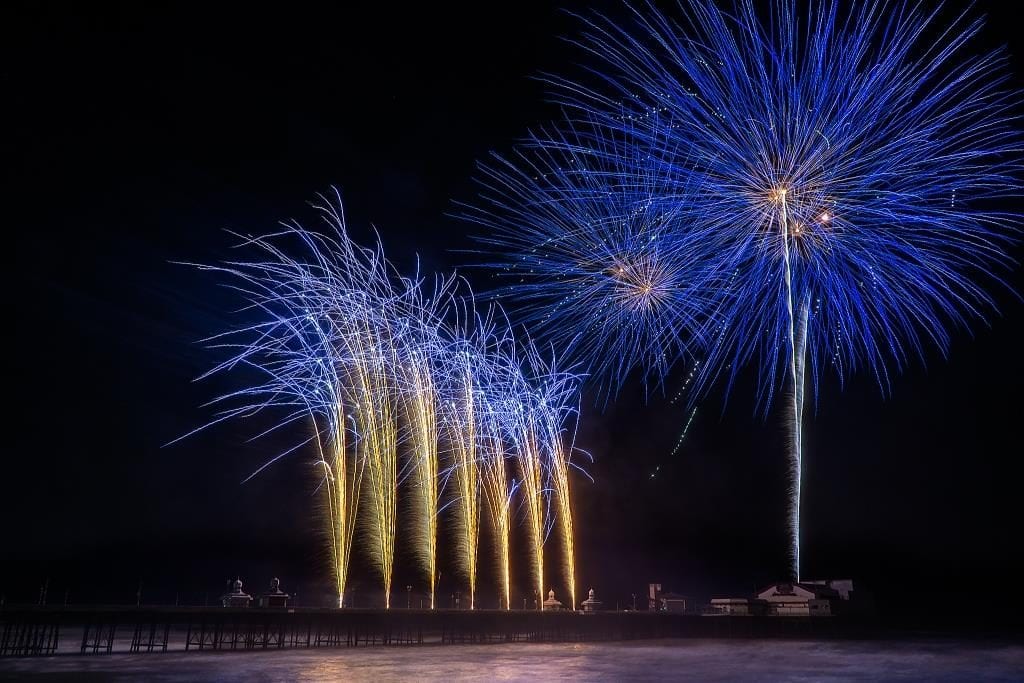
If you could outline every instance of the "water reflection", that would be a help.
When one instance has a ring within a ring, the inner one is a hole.
[[[0,680],[135,681],[183,682],[202,681],[250,682],[291,681],[482,681],[620,680],[672,680],[731,681],[735,680],[842,681],[850,680],[1017,681],[1024,679],[1024,646],[1017,644],[988,644],[945,640],[904,642],[876,641],[869,642],[673,640],[628,643],[464,645],[460,646],[380,647],[254,652],[224,652],[94,656],[65,656],[0,660]]]

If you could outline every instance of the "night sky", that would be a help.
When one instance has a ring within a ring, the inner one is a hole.
[[[0,485],[0,591],[8,602],[34,601],[47,578],[50,602],[133,602],[141,578],[145,601],[202,602],[238,573],[256,591],[275,575],[306,604],[316,604],[329,588],[308,454],[298,453],[244,485],[239,483],[281,445],[273,440],[247,442],[259,425],[225,425],[166,448],[161,445],[207,421],[212,413],[200,405],[234,386],[232,376],[192,382],[221,357],[196,341],[244,322],[236,299],[213,278],[172,261],[214,262],[231,254],[231,231],[266,233],[282,219],[314,220],[306,202],[333,185],[341,190],[352,233],[367,242],[375,226],[388,254],[408,273],[419,255],[424,271],[461,269],[480,291],[492,286],[488,273],[465,269],[476,228],[449,216],[455,200],[472,201],[474,161],[508,149],[531,128],[558,117],[536,78],[544,69],[567,71],[581,54],[559,38],[573,35],[578,22],[558,8],[581,9],[591,4],[564,0],[558,7],[514,2],[500,12],[425,5],[416,10],[375,1],[359,9],[323,9],[288,2],[267,11],[249,3],[231,10],[136,3],[100,9],[25,2],[1,11],[7,294],[5,447]],[[995,291],[1002,315],[955,338],[948,361],[935,352],[895,379],[885,401],[870,376],[858,376],[843,390],[829,377],[806,424],[804,566],[808,577],[859,579],[889,610],[920,606],[966,612],[994,609],[993,594],[1020,604],[1022,464],[1020,445],[1023,305],[1010,291]],[[578,445],[593,453],[592,482],[576,479],[580,587],[594,587],[609,606],[654,582],[696,598],[749,592],[785,575],[785,436],[779,417],[755,414],[750,380],[728,399],[714,394],[701,404],[684,446],[670,455],[688,414],[633,384],[605,411],[585,397]],[[983,38],[994,46],[1018,38],[1009,12],[984,1],[992,13]],[[394,586],[423,583],[400,547]],[[355,565],[354,591],[375,586],[367,567]],[[1024,42],[1010,43],[1016,73],[1024,75]],[[445,559],[439,594],[445,597],[457,584]],[[490,579],[485,544],[481,561],[485,603]],[[1020,268],[1008,278],[1022,292]]]

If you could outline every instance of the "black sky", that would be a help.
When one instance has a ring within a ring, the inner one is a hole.
[[[377,1],[357,8],[319,8],[292,3],[265,9],[128,3],[100,8],[24,2],[3,8],[4,221],[8,260],[7,423],[0,491],[0,591],[10,601],[32,600],[48,576],[52,599],[132,601],[140,577],[151,600],[200,600],[236,572],[260,584],[275,574],[313,599],[326,579],[306,458],[300,454],[245,485],[239,484],[274,445],[244,440],[255,431],[238,426],[212,430],[169,448],[160,446],[210,417],[199,405],[232,386],[230,378],[191,383],[218,358],[194,342],[238,323],[234,300],[215,280],[170,261],[212,262],[226,255],[234,241],[223,231],[268,232],[279,219],[311,217],[305,202],[334,184],[343,194],[351,228],[365,240],[375,225],[390,256],[408,270],[419,253],[425,271],[464,266],[473,228],[445,215],[454,200],[473,199],[473,163],[555,116],[536,77],[543,69],[566,70],[580,54],[558,38],[573,35],[577,22],[554,6],[514,3],[502,9],[399,6]],[[807,429],[805,567],[808,575],[860,579],[890,603],[985,609],[978,585],[1006,585],[1024,569],[1021,545],[1021,336],[1024,307],[1010,293],[998,292],[1002,315],[970,335],[957,333],[948,362],[935,353],[893,381],[892,398],[883,401],[871,377],[859,376],[843,390],[829,379]],[[577,481],[581,580],[615,603],[654,580],[697,597],[748,590],[785,575],[783,433],[778,419],[755,416],[749,390],[736,390],[724,410],[719,395],[701,405],[686,444],[669,456],[687,415],[656,396],[644,407],[640,387],[631,387],[604,413],[586,402],[578,444],[594,453],[593,482]],[[1000,9],[983,35],[993,46],[1008,41],[1019,74],[1024,47]],[[400,559],[395,585],[418,581],[412,567]],[[564,1],[558,7],[581,10],[589,3]],[[369,584],[369,574],[357,566],[355,581]],[[1009,278],[1021,292],[1019,269]]]

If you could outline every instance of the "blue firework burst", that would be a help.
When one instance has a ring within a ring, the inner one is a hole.
[[[1007,250],[1019,227],[1021,137],[1015,113],[1019,97],[1009,87],[1003,51],[976,54],[971,47],[982,21],[896,0],[843,6],[831,0],[775,0],[761,13],[750,0],[737,0],[727,5],[683,1],[674,16],[649,7],[628,10],[626,23],[591,14],[578,43],[591,57],[586,73],[577,78],[549,77],[557,100],[569,113],[571,130],[582,122],[590,132],[579,141],[596,167],[613,169],[607,212],[622,216],[649,199],[667,219],[657,225],[659,257],[705,273],[692,281],[712,286],[684,298],[696,308],[685,319],[700,321],[704,357],[696,387],[705,389],[718,377],[731,386],[741,368],[754,363],[761,372],[757,399],[765,411],[783,388],[792,432],[790,456],[792,491],[791,531],[792,573],[800,577],[799,533],[804,393],[830,367],[842,381],[858,370],[869,372],[887,392],[891,373],[932,348],[946,354],[953,330],[982,318],[995,308],[988,290],[1011,263]],[[561,245],[600,242],[587,220],[551,220],[549,205],[575,207],[601,201],[587,174],[562,172],[554,202],[547,182],[489,174],[526,201],[497,226],[499,243],[514,250],[526,268],[560,286],[567,276]],[[645,346],[614,337],[603,339],[596,367],[619,362],[616,373],[638,365],[661,372],[657,344],[670,354],[678,318],[668,313],[643,328],[658,331]],[[585,336],[600,312],[601,297],[588,293],[560,300],[562,337]],[[655,168],[651,193],[620,200],[615,189],[644,186]],[[558,137],[536,143],[560,152],[567,146]],[[529,301],[533,285],[525,279],[520,294]],[[557,219],[576,214],[560,209]]]
[[[678,20],[649,8],[634,13],[634,24],[622,27],[600,17],[592,18],[581,42],[599,63],[590,86],[552,77],[561,102],[610,128],[621,143],[597,148],[621,161],[656,155],[664,171],[661,197],[676,198],[676,220],[666,236],[691,250],[696,233],[719,273],[728,276],[729,301],[717,309],[713,324],[728,323],[728,340],[714,347],[721,362],[705,364],[709,373],[728,365],[731,376],[753,358],[765,370],[760,397],[767,406],[791,362],[792,322],[807,308],[807,354],[815,381],[822,367],[833,366],[840,378],[866,368],[886,388],[890,364],[898,368],[930,346],[947,351],[951,329],[992,310],[992,300],[981,283],[996,281],[1009,260],[1005,248],[1019,221],[1004,200],[1018,198],[1021,139],[1014,112],[1019,96],[1008,91],[1004,53],[971,54],[970,43],[982,24],[959,15],[949,23],[902,2],[866,3],[843,15],[837,2],[779,0],[762,16],[748,0],[739,0],[727,8],[705,3],[682,3]]]
[[[674,235],[681,211],[676,197],[667,195],[664,188],[675,181],[664,159],[637,145],[626,147],[621,144],[631,132],[608,129],[593,122],[584,122],[560,132],[531,136],[510,159],[497,156],[480,166],[481,201],[463,207],[462,216],[491,229],[480,239],[502,276],[500,291],[516,301],[521,318],[534,336],[585,368],[606,398],[617,391],[630,372],[639,369],[649,383],[659,384],[676,362],[688,355],[688,348],[704,327],[703,317],[710,306],[713,272],[694,240]]]

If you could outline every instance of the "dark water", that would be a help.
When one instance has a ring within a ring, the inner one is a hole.
[[[59,681],[155,681],[164,682],[219,681],[465,681],[638,680],[761,681],[1024,681],[1024,644],[984,644],[960,641],[768,641],[675,640],[622,643],[465,645],[461,646],[381,647],[250,652],[222,652],[92,656],[66,656],[0,660],[0,680]]]

